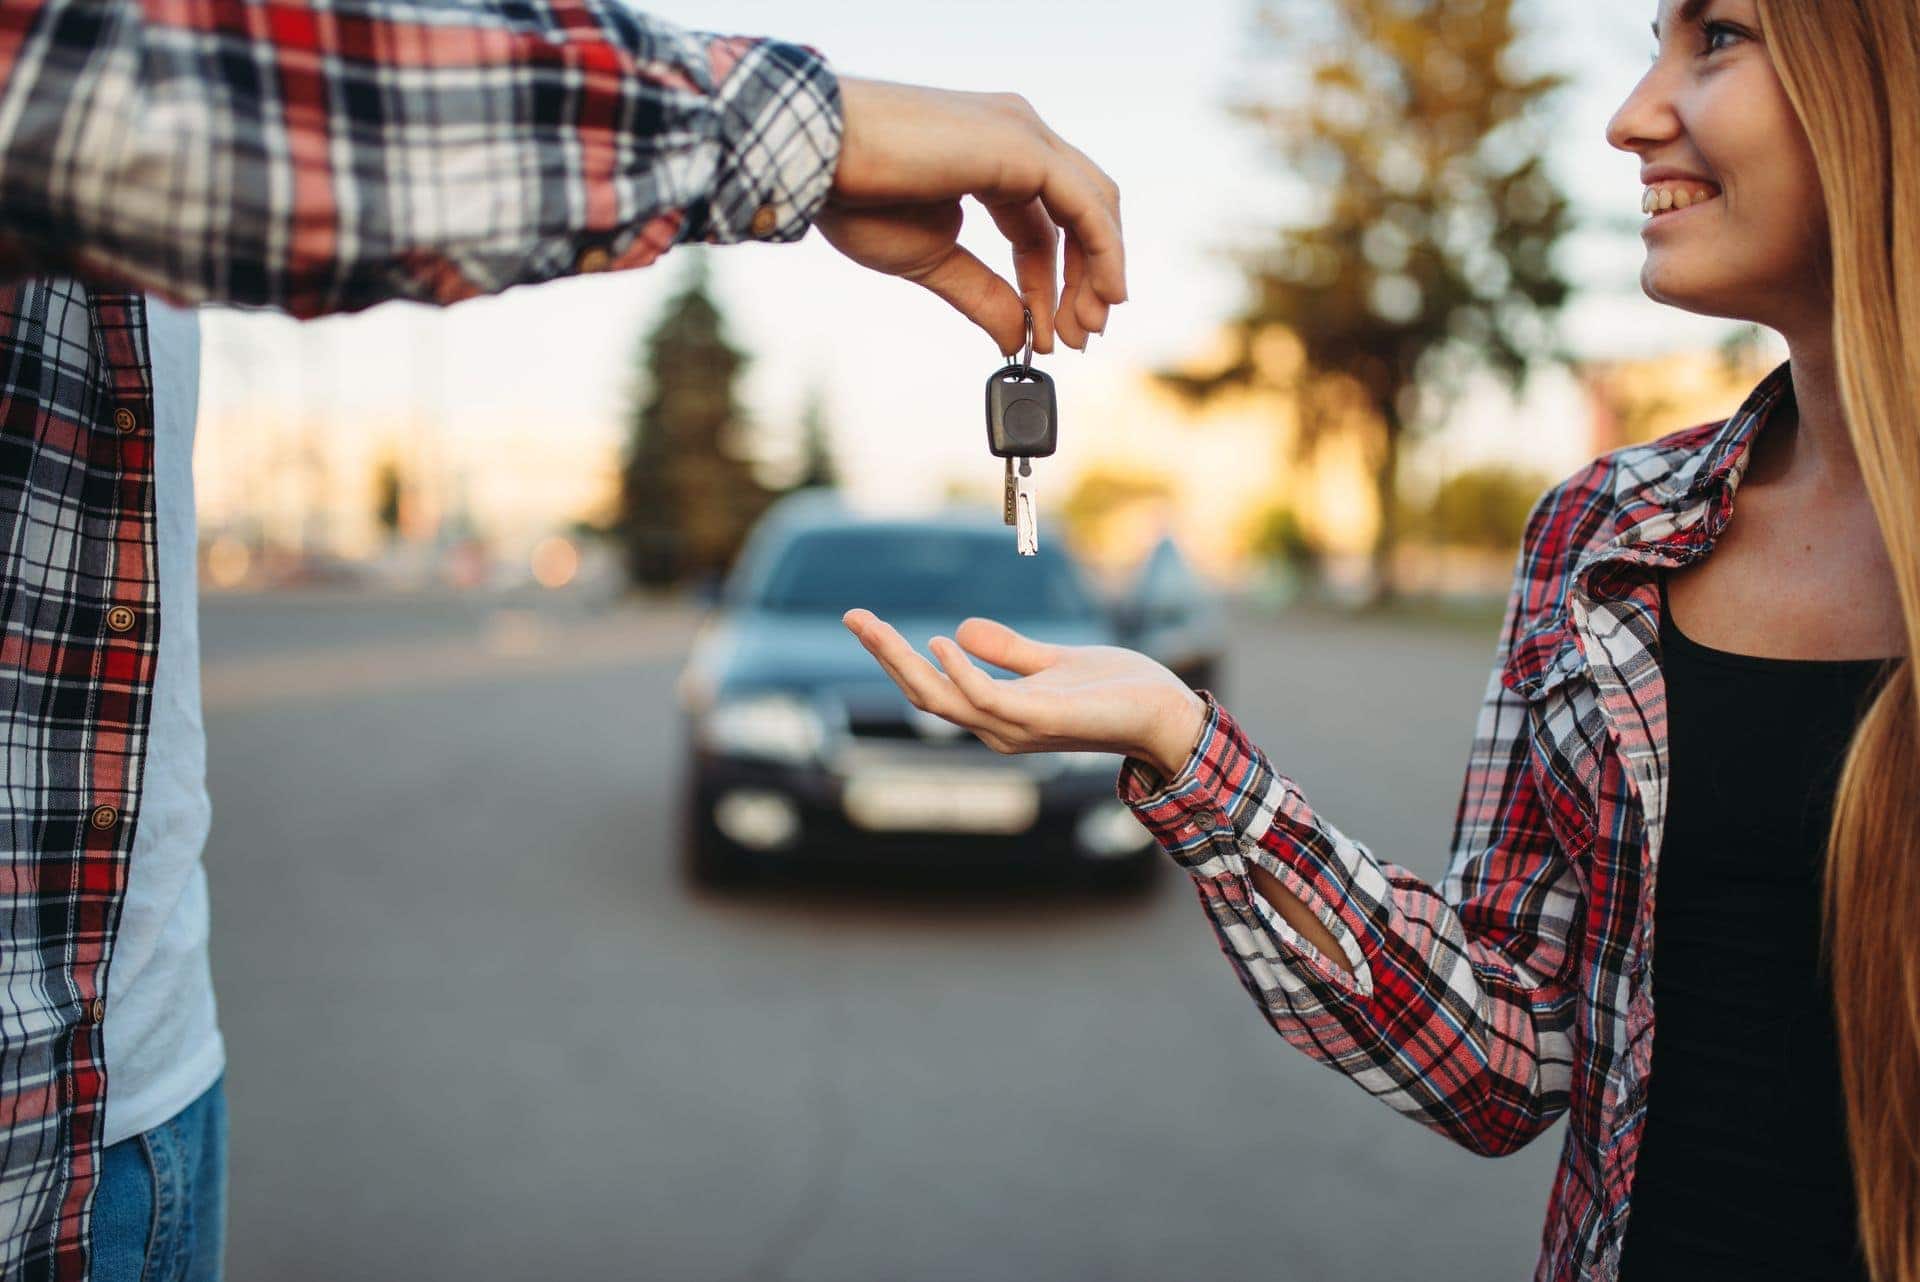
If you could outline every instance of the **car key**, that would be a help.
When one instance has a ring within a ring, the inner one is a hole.
[[[1037,517],[1035,509],[1035,497],[1031,481],[1031,463],[1023,457],[1018,465],[1020,474],[1016,489],[1016,550],[1019,555],[1030,556],[1037,554]]]
[[[1019,555],[1037,555],[1037,515],[1030,459],[1052,455],[1057,446],[1057,401],[1051,377],[1032,367],[1033,319],[1030,310],[1026,313],[1026,339],[1021,360],[1010,362],[990,376],[986,390],[986,413],[990,453],[1007,461],[1002,517],[1016,528],[1016,549]]]

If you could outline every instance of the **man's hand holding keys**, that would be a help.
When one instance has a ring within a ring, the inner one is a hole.
[[[1018,95],[961,92],[841,77],[844,135],[832,193],[814,223],[835,248],[860,265],[922,284],[986,330],[1008,356],[1023,347],[1025,306],[1035,318],[1035,351],[1051,353],[1054,338],[1083,351],[1090,335],[1105,330],[1110,307],[1127,299],[1118,188],[1092,161],[1053,132]],[[963,218],[961,200],[970,196],[984,205],[1013,249],[1017,289],[956,242]]]

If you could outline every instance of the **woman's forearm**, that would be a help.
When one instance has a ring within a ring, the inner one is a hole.
[[[1207,722],[1208,710],[1204,699],[1188,689],[1183,700],[1168,714],[1156,720],[1160,729],[1155,743],[1145,746],[1138,755],[1155,766],[1165,780],[1177,779],[1186,768]],[[1256,890],[1284,920],[1329,960],[1351,975],[1354,969],[1332,932],[1317,918],[1309,907],[1264,869],[1249,863],[1248,873]]]
[[[1327,959],[1351,975],[1353,967],[1335,937],[1302,901],[1290,892],[1272,875],[1263,868],[1249,863],[1248,875],[1257,891],[1287,923]]]

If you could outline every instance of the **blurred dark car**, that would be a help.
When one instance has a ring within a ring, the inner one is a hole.
[[[1160,661],[1193,688],[1210,690],[1224,699],[1222,686],[1227,627],[1222,599],[1194,570],[1171,537],[1162,538],[1144,561],[1125,600],[1116,608],[1125,644]]]
[[[762,520],[721,590],[679,681],[689,764],[679,805],[685,869],[698,881],[721,885],[775,864],[807,859],[977,866],[997,858],[1026,866],[1040,860],[1083,870],[1094,881],[1143,886],[1162,862],[1149,836],[1113,793],[1121,758],[1097,753],[999,755],[968,732],[914,708],[840,621],[845,609],[864,606],[892,624],[932,662],[926,643],[974,614],[998,619],[1037,639],[1062,644],[1128,644],[1126,614],[1097,598],[1055,530],[1044,529],[1038,557],[1016,556],[1012,532],[990,513],[962,511],[913,520],[863,518],[829,494],[804,493],[782,501]]]

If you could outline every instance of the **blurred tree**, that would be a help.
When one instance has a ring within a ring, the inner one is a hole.
[[[1062,502],[1062,518],[1070,540],[1077,548],[1098,552],[1111,534],[1111,524],[1117,517],[1146,508],[1159,513],[1172,501],[1172,486],[1164,475],[1144,470],[1101,466],[1083,473]]]
[[[1517,388],[1536,361],[1559,358],[1550,322],[1569,292],[1552,252],[1570,223],[1568,202],[1546,170],[1548,101],[1563,78],[1526,73],[1519,65],[1518,0],[1258,0],[1258,22],[1286,63],[1269,81],[1295,89],[1236,103],[1234,113],[1258,126],[1279,163],[1308,186],[1308,213],[1242,257],[1251,301],[1233,323],[1235,356],[1214,372],[1162,374],[1168,384],[1196,398],[1274,379],[1255,358],[1261,338],[1281,329],[1298,337],[1304,357],[1284,379],[1302,408],[1301,450],[1310,451],[1324,433],[1364,424],[1377,440],[1374,462],[1381,520],[1373,552],[1376,596],[1393,594],[1389,568],[1397,537],[1397,477],[1406,433],[1431,423],[1471,370],[1492,368]]]
[[[801,420],[801,470],[792,487],[796,490],[811,488],[839,488],[839,475],[832,451],[831,432],[828,421],[824,395],[817,386],[809,395]]]
[[[735,386],[749,358],[726,339],[722,317],[710,293],[706,264],[697,254],[678,294],[667,302],[660,320],[642,341],[631,439],[623,471],[620,510],[614,527],[624,543],[630,580],[645,587],[664,587],[723,573],[732,562],[751,527],[773,498],[742,454],[746,433],[746,415],[736,399]]]
[[[388,544],[395,542],[399,536],[403,510],[404,481],[398,461],[388,456],[377,465],[375,479],[375,518]]]
[[[1517,552],[1531,508],[1552,483],[1544,476],[1501,465],[1465,469],[1444,481],[1429,502],[1404,511],[1401,521],[1403,533],[1437,543],[1505,552]]]
[[[1255,523],[1249,543],[1249,553],[1263,560],[1277,562],[1304,573],[1313,573],[1317,568],[1321,549],[1310,535],[1293,507],[1284,503],[1276,503],[1260,514]]]

